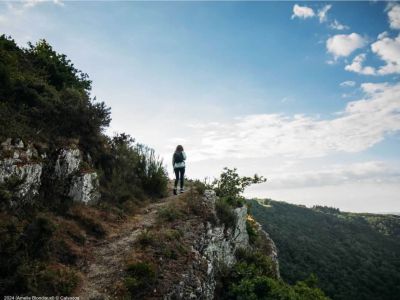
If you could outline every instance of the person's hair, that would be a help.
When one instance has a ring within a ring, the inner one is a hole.
[[[178,152],[183,152],[184,150],[182,145],[179,145],[177,146],[175,151]]]

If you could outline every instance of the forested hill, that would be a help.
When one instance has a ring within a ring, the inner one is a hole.
[[[271,236],[277,245],[281,274],[284,279],[290,282],[303,279],[311,273],[317,274],[321,289],[333,299],[400,299],[400,216],[392,215],[361,214],[341,212],[337,209],[317,206],[312,209],[283,202],[268,200],[251,200],[251,210],[255,218]]]

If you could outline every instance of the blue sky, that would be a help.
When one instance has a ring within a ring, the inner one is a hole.
[[[256,172],[269,178],[268,183],[249,189],[247,196],[266,197],[309,205],[316,204],[335,206],[344,210],[377,212],[400,211],[400,115],[400,4],[395,2],[135,2],[5,1],[0,3],[0,28],[2,33],[9,34],[21,45],[45,37],[57,51],[67,54],[77,67],[88,73],[93,81],[93,94],[112,107],[112,123],[108,133],[126,132],[154,148],[169,164],[171,152],[178,142],[184,144],[188,155],[188,176],[199,178],[216,176],[224,166],[237,167],[241,173],[248,175]]]

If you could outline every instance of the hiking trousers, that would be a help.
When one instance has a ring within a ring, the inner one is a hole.
[[[180,168],[176,168],[174,169],[175,175],[175,182],[174,186],[176,190],[178,183],[179,180],[180,184],[180,188],[183,189],[184,183],[185,166]]]

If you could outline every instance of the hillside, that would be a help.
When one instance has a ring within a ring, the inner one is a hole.
[[[280,278],[275,244],[269,236],[250,215],[242,194],[246,186],[264,181],[262,177],[240,177],[235,170],[225,169],[218,180],[208,185],[199,181],[189,181],[183,194],[172,196],[166,166],[153,150],[139,143],[125,133],[109,137],[103,132],[111,120],[110,108],[92,96],[89,76],[78,70],[66,56],[58,53],[44,40],[24,48],[19,47],[11,38],[0,35],[0,294],[11,296],[78,296],[84,300],[113,299],[242,299],[327,300],[312,278],[289,285]]]
[[[317,275],[322,290],[333,299],[400,299],[400,217],[393,215],[362,214],[341,212],[339,210],[326,207],[317,206],[312,209],[283,202],[268,200],[251,200],[251,211],[255,218],[271,236],[277,245],[282,277],[291,283],[305,278],[308,274],[313,273]]]

